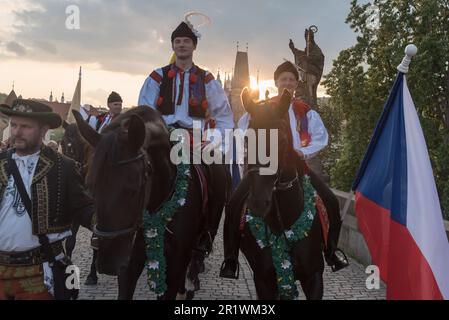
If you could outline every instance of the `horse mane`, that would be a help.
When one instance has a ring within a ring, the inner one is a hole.
[[[303,167],[298,165],[301,160],[296,152],[293,147],[293,139],[290,127],[290,123],[287,113],[286,116],[282,117],[279,121],[279,151],[280,156],[279,163],[280,168],[284,170],[290,171]]]
[[[121,137],[120,136],[121,130],[120,130],[133,115],[137,115],[141,117],[146,126],[147,132],[146,137],[151,136],[151,140],[160,140],[168,146],[169,146],[169,135],[164,122],[158,111],[155,110],[147,106],[139,106],[128,111],[120,115],[103,130],[102,137],[95,150],[94,160],[89,170],[88,177],[88,181],[92,184],[102,180],[105,174],[112,164],[116,162],[117,158],[117,153]],[[147,150],[156,146],[161,146],[161,144],[157,143],[149,145],[149,139],[145,139],[145,142],[143,148]]]
[[[107,134],[103,135],[95,150],[94,158],[91,165],[88,170],[87,179],[92,189],[93,190],[98,181],[102,181],[104,176],[106,172],[111,166],[115,159],[114,158],[116,154],[117,146],[117,137],[118,135],[116,131],[112,131]]]
[[[107,126],[105,128],[102,133],[106,134],[108,132],[117,130],[117,128],[120,128],[123,122],[130,119],[132,115],[136,115],[140,116],[145,123],[149,122],[154,123],[162,123],[165,127],[163,120],[160,115],[158,111],[148,106],[139,106],[134,108],[133,108],[122,114],[121,114],[115,119]]]

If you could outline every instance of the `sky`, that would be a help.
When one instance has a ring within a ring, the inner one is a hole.
[[[197,29],[202,35],[194,55],[194,62],[216,74],[219,68],[222,76],[234,67],[238,40],[240,50],[245,51],[248,42],[249,65],[253,83],[259,69],[261,84],[270,85],[274,70],[284,59],[295,60],[287,44],[291,38],[299,49],[305,49],[304,29],[313,24],[319,27],[314,39],[325,55],[324,75],[331,70],[332,62],[340,51],[353,45],[356,40],[356,35],[345,22],[350,6],[350,0],[130,0],[0,0],[0,92],[9,93],[14,81],[16,93],[26,98],[48,98],[51,90],[58,101],[63,91],[67,100],[71,100],[78,79],[79,67],[82,66],[82,103],[104,106],[110,91],[118,91],[123,98],[125,106],[136,106],[140,89],[145,79],[153,69],[166,65],[172,53],[170,38],[172,32],[184,18],[185,12],[196,11],[206,14],[211,19],[211,24]],[[73,22],[73,6],[79,9],[79,28],[67,28],[67,22]],[[318,92],[319,96],[325,94],[321,86]],[[201,23],[199,18],[192,21],[195,25]]]

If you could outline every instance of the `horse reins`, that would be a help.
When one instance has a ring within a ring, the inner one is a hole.
[[[120,166],[124,165],[138,161],[143,161],[145,169],[145,174],[142,180],[140,188],[139,203],[139,207],[143,209],[146,202],[146,189],[145,187],[149,176],[153,170],[151,163],[147,155],[143,150],[137,156],[132,158],[118,161],[113,166]],[[97,228],[97,223],[93,227],[93,233],[100,238],[113,239],[125,235],[129,234],[134,232],[134,238],[138,229],[141,225],[141,221],[142,220],[138,219],[135,224],[131,227],[124,229],[117,230],[113,231],[102,231]]]

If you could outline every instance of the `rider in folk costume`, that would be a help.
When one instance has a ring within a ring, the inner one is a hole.
[[[212,73],[202,69],[193,63],[193,53],[197,47],[199,35],[190,22],[186,18],[185,22],[181,22],[171,35],[172,48],[175,55],[175,62],[153,71],[148,77],[141,88],[138,105],[147,105],[159,111],[167,125],[177,128],[183,128],[191,131],[193,127],[193,121],[201,121],[201,130],[211,129],[219,130],[224,141],[225,130],[234,128],[232,111],[225,92],[219,82],[214,79]],[[208,217],[206,231],[201,238],[199,248],[206,252],[210,252],[213,239],[217,232],[221,216],[219,217]],[[221,175],[229,175],[225,165],[215,165]],[[201,141],[193,141],[191,134],[191,145],[201,143]],[[215,148],[212,144],[204,146]],[[223,147],[220,151],[227,151]],[[225,186],[215,186],[221,188]]]
[[[328,143],[328,133],[318,113],[302,100],[292,99],[288,114],[294,149],[302,159],[310,159],[319,153]],[[224,239],[225,257],[222,267],[220,271],[220,276],[226,278],[238,278],[238,256],[239,250],[238,241],[235,241],[237,233],[239,232],[239,226],[229,225],[234,220],[226,215]],[[327,223],[331,224],[326,227],[327,233],[324,237],[327,241],[327,246],[325,249],[325,257],[328,264],[336,271],[348,266],[347,260],[339,255],[335,254],[335,250],[342,251],[337,246],[341,225],[341,217],[329,217]],[[291,62],[287,61],[277,67],[274,73],[275,84],[278,89],[279,95],[285,89],[289,90],[293,96],[294,91],[297,87],[299,79],[299,75],[295,66]],[[250,115],[247,113],[241,117],[238,124],[239,128],[245,131],[249,127]],[[272,98],[272,102],[279,102],[279,96]],[[240,214],[237,211],[232,214]]]
[[[328,142],[328,133],[318,113],[302,100],[293,99],[289,111],[289,116],[294,148],[301,158],[305,159],[309,159],[318,154],[321,150],[327,146]],[[287,61],[278,66],[274,73],[274,78],[280,94],[284,88],[289,88],[299,81],[299,75],[295,66],[291,62]],[[240,118],[238,125],[241,130],[246,130],[251,116],[247,113]],[[271,99],[276,102],[280,97],[275,97]]]
[[[109,96],[107,101],[108,109],[109,107],[109,112],[102,114],[98,115],[93,119],[90,117],[86,120],[89,124],[93,128],[98,132],[101,133],[104,127],[110,124],[110,122],[120,114],[122,110],[122,105],[123,101],[121,97],[118,93],[113,91]]]
[[[225,92],[218,81],[216,81],[211,73],[202,69],[193,63],[193,51],[197,48],[198,37],[186,22],[182,22],[173,32],[171,36],[172,48],[176,55],[176,61],[171,64],[153,71],[144,83],[139,96],[139,105],[148,105],[160,111],[166,124],[188,129],[193,128],[193,120],[201,121],[203,130],[206,126],[215,127],[224,133],[224,129],[233,129],[233,115]]]
[[[10,117],[12,148],[0,153],[0,193],[2,197],[0,208],[0,300],[9,299],[23,300],[32,299],[60,299],[60,277],[55,274],[55,265],[61,265],[62,261],[66,261],[62,241],[72,234],[70,229],[75,216],[93,216],[93,203],[83,185],[82,179],[76,169],[75,161],[57,152],[43,144],[43,139],[48,130],[58,128],[63,120],[46,105],[32,100],[16,99],[11,108],[2,104],[0,112]]]

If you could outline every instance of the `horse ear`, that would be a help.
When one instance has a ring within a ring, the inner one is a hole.
[[[91,127],[84,120],[80,113],[76,110],[72,110],[72,112],[74,116],[79,130],[84,139],[88,142],[91,146],[96,147],[102,136],[98,133]]]
[[[246,112],[247,112],[250,114],[254,112],[255,110],[255,104],[253,100],[251,99],[249,90],[246,86],[242,91],[241,96],[242,104]]]
[[[284,114],[288,112],[291,102],[292,97],[290,93],[287,89],[284,89],[284,90],[280,99],[280,101],[277,109],[279,113],[279,116],[283,116]]]
[[[144,123],[141,117],[135,114],[131,116],[131,117],[128,124],[128,143],[132,151],[136,152],[143,146],[146,134],[145,124]]]

